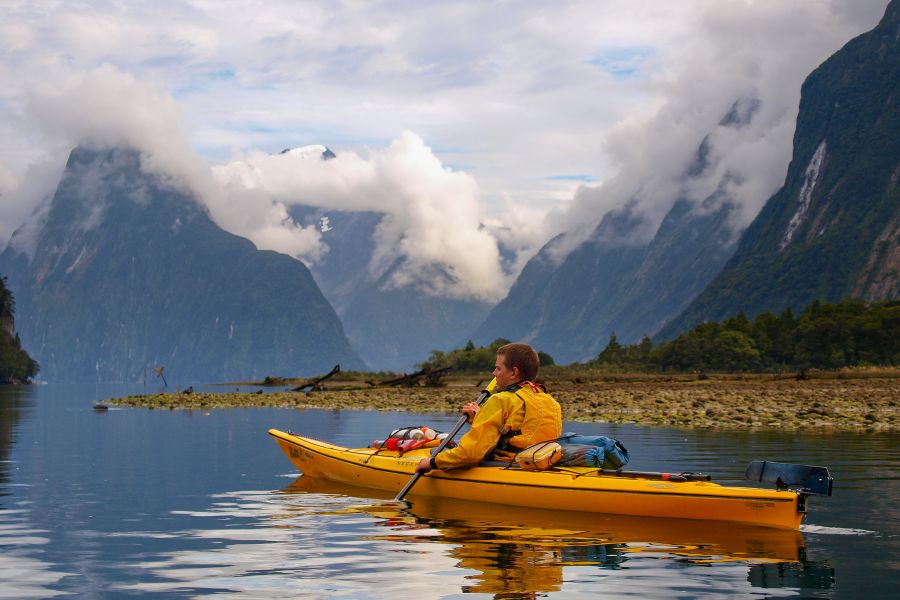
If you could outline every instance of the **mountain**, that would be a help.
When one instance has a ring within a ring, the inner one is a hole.
[[[659,334],[663,338],[671,337],[704,320],[720,320],[743,310],[749,317],[767,311],[779,312],[788,307],[796,311],[816,300],[835,302],[849,296],[875,300],[900,298],[900,80],[900,0],[891,0],[881,22],[872,30],[853,39],[816,69],[803,83],[792,158],[784,184],[770,199],[745,232],[736,251],[723,270],[689,306]]]
[[[392,275],[402,264],[402,258],[382,269],[375,269],[371,263],[375,248],[375,231],[385,214],[369,211],[342,211],[295,204],[291,209],[292,219],[305,226],[317,225],[329,250],[321,259],[310,267],[317,282],[338,313],[352,345],[370,368],[382,370],[408,371],[427,358],[431,350],[453,348],[465,341],[463,335],[483,320],[491,305],[480,301],[439,297],[424,293],[411,286],[399,287],[392,284]]]
[[[717,176],[710,150],[710,138],[713,131],[703,139],[679,181],[685,190],[701,179],[719,177],[715,191],[700,202],[689,201],[684,195],[678,196],[651,239],[643,242],[641,233],[646,227],[646,217],[635,200],[607,213],[587,240],[559,260],[559,246],[565,243],[565,233],[550,241],[525,267],[505,299],[496,306],[472,337],[478,343],[485,344],[499,337],[529,342],[561,363],[584,360],[598,354],[614,332],[621,342],[632,343],[646,335],[652,336],[683,309],[712,280],[734,251],[736,238],[730,218],[737,207],[727,191],[733,175],[727,172]],[[717,130],[740,130],[750,123],[759,105],[756,99],[737,100],[717,125]]]
[[[562,236],[550,241],[525,267],[508,294],[491,312],[473,336],[475,343],[486,344],[498,338],[529,342],[538,349],[551,355],[558,362],[569,362],[584,352],[584,326],[598,313],[608,309],[622,289],[627,277],[640,263],[645,251],[644,247],[627,243],[626,237],[638,226],[630,207],[608,213],[589,239],[574,249],[557,265],[552,257],[555,245],[563,242]]]
[[[305,375],[329,370],[336,362],[349,369],[363,366],[344,335],[341,323],[303,263],[289,256],[259,249],[247,240],[223,231],[188,193],[161,178],[141,171],[139,153],[128,149],[95,150],[79,147],[72,151],[58,187],[32,221],[17,230],[0,258],[0,267],[17,297],[17,326],[23,342],[40,363],[43,378],[52,381],[137,381],[153,375],[153,368],[163,366],[167,381],[193,382],[253,379],[269,375]]]

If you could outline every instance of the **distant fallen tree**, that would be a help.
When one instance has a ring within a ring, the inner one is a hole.
[[[322,391],[322,383],[331,377],[340,372],[340,365],[338,364],[333,367],[331,371],[326,374],[308,381],[292,389],[292,391],[298,392],[309,391]]]
[[[449,367],[433,369],[425,368],[411,374],[407,374],[390,380],[378,382],[372,381],[367,381],[370,385],[377,386],[412,387],[420,386],[427,387],[440,387],[444,385],[442,379],[453,368]]]

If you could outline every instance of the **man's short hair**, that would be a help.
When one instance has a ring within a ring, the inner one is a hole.
[[[519,368],[519,373],[523,380],[533,381],[537,376],[539,368],[539,358],[537,353],[530,345],[523,343],[509,343],[497,349],[497,356],[504,356],[504,363],[507,368],[511,370],[515,367]]]

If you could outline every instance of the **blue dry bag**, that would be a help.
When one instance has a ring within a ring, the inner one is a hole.
[[[628,450],[617,440],[604,436],[586,436],[573,433],[565,433],[558,441],[563,449],[563,457],[557,466],[587,466],[609,470],[616,470],[622,468],[629,460]]]

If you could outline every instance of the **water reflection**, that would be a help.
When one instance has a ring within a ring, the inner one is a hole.
[[[13,488],[22,486],[10,482],[10,473],[16,468],[16,464],[10,457],[17,435],[18,426],[23,412],[27,411],[31,403],[30,388],[23,386],[5,386],[0,389],[0,583],[0,598],[45,598],[61,594],[49,588],[69,574],[58,570],[41,558],[42,549],[49,543],[48,532],[32,524],[29,503],[11,501],[9,497]]]
[[[0,510],[0,581],[4,582],[0,590],[0,598],[20,599],[25,598],[47,598],[62,594],[49,588],[70,574],[56,570],[40,557],[41,550],[48,542],[47,531],[35,528],[29,521],[29,510],[23,508]]]
[[[405,597],[454,597],[475,594],[496,598],[527,598],[559,592],[577,596],[591,594],[645,597],[742,595],[771,597],[820,595],[834,588],[833,568],[806,559],[803,536],[799,532],[673,519],[655,519],[528,509],[511,510],[487,504],[417,497],[410,507],[390,503],[391,495],[301,476],[278,492],[248,491],[216,495],[207,511],[183,511],[192,523],[213,525],[172,533],[133,532],[114,535],[140,538],[166,536],[178,541],[171,551],[154,553],[136,566],[146,574],[139,581],[117,586],[120,591],[194,595],[208,594],[280,598],[287,590],[292,597],[321,597],[339,595],[368,598],[399,594]]]
[[[0,391],[0,497],[7,495],[3,484],[8,483],[11,463],[9,458],[15,439],[15,434],[22,412],[27,406],[29,388],[18,386],[1,386]]]
[[[562,591],[566,580],[564,567],[590,567],[603,570],[627,570],[641,561],[652,561],[656,570],[694,566],[746,564],[745,579],[754,587],[792,588],[791,574],[816,570],[817,566],[806,561],[802,535],[798,532],[687,520],[642,518],[518,508],[512,510],[501,506],[435,498],[416,498],[409,508],[402,509],[391,503],[364,505],[351,508],[383,520],[383,525],[392,531],[377,538],[394,543],[418,543],[429,541],[449,546],[447,553],[466,574],[461,591],[492,594],[498,598],[516,594],[548,593]],[[327,494],[347,497],[364,496],[390,501],[390,495],[309,477],[300,477],[281,492],[289,494]],[[778,565],[776,570],[756,570],[764,565]],[[604,577],[595,573],[594,587]],[[811,580],[795,581],[808,588]],[[829,589],[816,580],[816,589]]]
[[[206,512],[189,511],[184,514],[201,527],[173,533],[175,549],[148,557],[137,566],[147,574],[143,581],[117,586],[122,591],[194,596],[213,593],[219,596],[251,597],[300,597],[321,598],[348,594],[354,597],[370,597],[368,592],[414,594],[419,597],[439,597],[445,585],[443,577],[419,577],[422,567],[445,573],[452,571],[452,564],[436,550],[425,548],[416,549],[413,562],[406,554],[397,554],[394,543],[379,536],[386,526],[383,520],[354,509],[357,499],[315,494],[286,496],[264,491],[247,491],[217,495]],[[140,538],[147,536],[144,531],[118,534]],[[209,528],[202,527],[203,519],[209,520]]]
[[[365,445],[379,432],[403,423],[428,422],[447,430],[456,418],[349,411],[228,410],[203,412],[125,410],[93,411],[93,401],[117,394],[103,390],[40,386],[17,398],[0,394],[0,597],[47,597],[59,593],[87,597],[147,596],[184,598],[210,594],[243,597],[461,598],[606,595],[612,597],[890,597],[897,588],[897,499],[900,488],[900,436],[886,435],[690,432],[617,426],[577,424],[573,430],[614,435],[633,451],[635,469],[655,470],[675,468],[710,472],[716,479],[741,473],[748,460],[762,457],[833,466],[838,480],[835,497],[814,500],[810,521],[799,534],[765,529],[737,530],[685,522],[520,510],[512,513],[481,505],[415,498],[407,511],[386,505],[391,496],[299,477],[264,433],[274,422],[309,431],[346,446]]]

